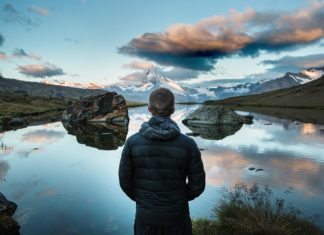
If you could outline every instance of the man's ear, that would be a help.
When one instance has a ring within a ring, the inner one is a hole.
[[[148,111],[152,114],[153,114],[153,110],[151,106],[149,104],[148,107]]]
[[[173,105],[171,114],[173,114],[175,111],[175,105],[174,107]]]

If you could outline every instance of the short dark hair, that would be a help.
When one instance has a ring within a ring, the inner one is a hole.
[[[153,111],[153,115],[169,116],[173,113],[174,109],[175,98],[173,93],[168,89],[166,88],[158,88],[151,93],[149,99],[149,105]]]

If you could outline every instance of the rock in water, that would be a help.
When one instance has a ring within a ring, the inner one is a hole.
[[[127,105],[123,96],[119,95],[115,92],[108,92],[103,94],[86,96],[82,98],[75,104],[68,107],[63,113],[62,118],[63,122],[80,123],[108,123],[120,125],[127,125],[129,121]]]
[[[199,136],[204,139],[213,140],[219,140],[223,139],[228,136],[235,134],[237,131],[241,129],[242,125],[243,124],[240,124],[236,125],[217,125],[213,126],[209,125],[187,125],[188,128],[193,132],[188,135],[197,136]]]
[[[75,124],[64,122],[63,121],[63,125],[68,132],[68,134],[76,136],[77,140],[80,144],[84,144],[88,146],[103,150],[114,150],[123,145],[126,139],[128,128],[127,126],[114,125],[110,125],[105,123],[95,124]]]
[[[205,139],[211,139],[218,140],[234,134],[241,128],[243,124],[248,124],[252,123],[253,116],[242,116],[231,110],[221,107],[209,105],[203,105],[196,110],[190,114],[182,121],[192,132],[197,134]]]
[[[20,227],[16,221],[11,217],[15,212],[17,205],[14,203],[6,199],[4,195],[0,192],[0,235],[19,235],[19,231]]]
[[[210,105],[203,105],[196,110],[192,113],[187,116],[182,122],[186,125],[232,125],[251,124],[252,122],[253,117],[251,116],[244,116],[240,115],[233,111],[222,107]]]

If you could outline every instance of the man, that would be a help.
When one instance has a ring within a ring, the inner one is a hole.
[[[204,191],[205,185],[205,174],[200,152],[194,140],[180,133],[180,129],[177,125],[170,117],[175,110],[174,103],[174,96],[170,90],[163,88],[159,88],[150,94],[148,110],[152,115],[151,119],[147,122],[143,123],[138,133],[130,137],[126,142],[123,150],[119,168],[119,176],[120,186],[127,196],[136,202],[136,213],[134,231],[135,235],[192,235],[192,227],[189,212],[188,201],[192,200],[197,197]]]

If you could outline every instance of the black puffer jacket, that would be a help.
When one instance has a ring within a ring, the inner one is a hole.
[[[173,225],[182,219],[189,215],[188,201],[193,199],[198,196],[204,191],[205,185],[205,174],[201,157],[200,152],[194,140],[180,133],[180,130],[176,123],[169,118],[158,116],[154,116],[147,122],[142,124],[140,131],[132,136],[126,142],[122,154],[119,170],[119,175],[120,185],[123,190],[132,200],[136,201],[136,220],[148,224],[164,226]]]

